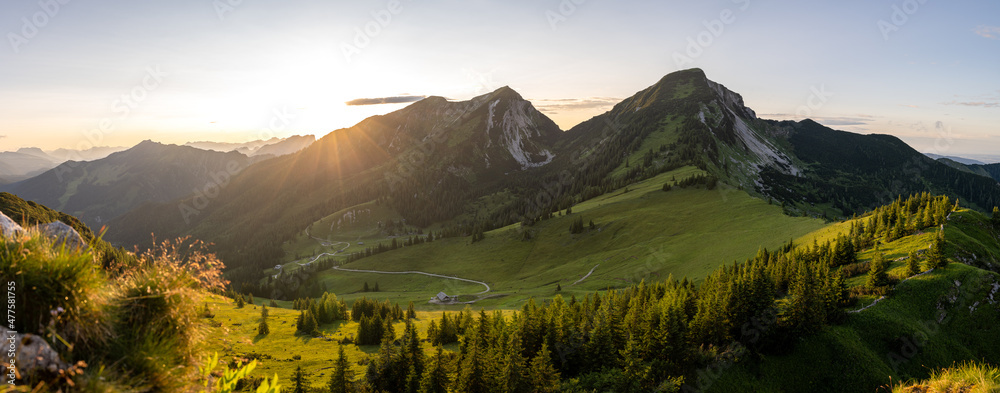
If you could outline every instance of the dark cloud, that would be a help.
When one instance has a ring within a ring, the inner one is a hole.
[[[398,96],[374,98],[360,98],[348,101],[344,104],[351,106],[387,104],[406,103],[415,102],[427,97],[425,96],[412,96],[409,95],[405,96]]]

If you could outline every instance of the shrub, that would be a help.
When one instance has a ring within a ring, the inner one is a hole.
[[[140,256],[139,266],[123,273],[114,297],[117,316],[114,329],[118,337],[109,355],[109,361],[119,362],[127,373],[138,376],[153,390],[171,390],[181,387],[185,382],[182,376],[188,372],[197,355],[195,344],[204,336],[204,327],[197,318],[202,315],[197,306],[209,290],[221,290],[226,283],[221,276],[222,263],[211,254],[204,252],[204,244],[198,241],[190,242],[184,238],[173,241],[164,241]]]
[[[75,251],[62,247],[53,247],[50,240],[30,230],[23,236],[13,241],[0,236],[0,270],[4,277],[13,277],[16,306],[17,316],[14,329],[21,332],[47,335],[50,343],[54,345],[59,339],[53,340],[52,334],[58,333],[63,340],[87,347],[99,346],[108,339],[109,333],[108,317],[105,311],[105,278],[90,251]]]

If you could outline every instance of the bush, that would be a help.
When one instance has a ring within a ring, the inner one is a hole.
[[[36,333],[47,337],[47,341],[54,345],[59,339],[53,340],[52,334],[56,332],[65,340],[87,348],[103,344],[110,335],[109,319],[105,311],[106,294],[103,289],[106,284],[105,277],[89,251],[76,252],[62,247],[53,247],[49,239],[29,230],[25,236],[15,240],[0,237],[0,269],[4,277],[14,277],[14,289],[8,290],[15,293],[17,317],[13,329],[25,333]]]
[[[222,264],[212,255],[204,252],[200,242],[188,242],[184,239],[160,244],[140,257],[137,264],[124,267],[114,279],[107,278],[91,250],[71,250],[64,247],[54,247],[48,239],[31,231],[16,240],[0,238],[0,269],[7,277],[15,277],[19,316],[16,330],[41,334],[66,361],[84,360],[90,365],[78,382],[85,390],[139,390],[170,391],[186,389],[198,354],[194,344],[203,336],[202,318],[206,313],[201,300],[209,290],[220,290],[225,283],[221,275]],[[25,383],[38,376],[27,375]],[[59,389],[60,385],[49,384],[48,388]]]
[[[164,241],[140,256],[139,266],[123,273],[114,297],[116,316],[114,329],[118,337],[106,360],[119,363],[126,373],[140,377],[152,390],[175,390],[186,384],[183,375],[188,373],[198,354],[195,345],[205,335],[204,326],[198,319],[202,314],[196,305],[200,303],[208,290],[222,290],[225,283],[221,276],[222,263],[204,250],[204,244],[198,241],[190,242],[185,238],[174,241]]]

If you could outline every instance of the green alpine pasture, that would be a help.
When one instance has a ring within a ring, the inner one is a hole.
[[[780,208],[735,189],[723,186],[710,190],[701,187],[662,189],[665,183],[673,184],[688,177],[704,173],[695,167],[684,167],[629,186],[573,206],[571,213],[562,212],[527,228],[517,224],[486,232],[484,240],[472,243],[469,238],[447,238],[383,253],[340,266],[346,269],[395,272],[419,271],[485,282],[492,288],[489,297],[476,303],[476,307],[497,308],[517,308],[529,297],[547,298],[559,293],[567,297],[609,288],[620,288],[646,280],[662,280],[670,276],[699,280],[719,266],[752,257],[759,247],[775,248],[790,240],[824,227],[823,220],[785,216]],[[449,295],[472,295],[486,290],[484,286],[467,282],[416,275],[399,275],[349,272],[330,269],[320,273],[318,278],[326,289],[349,301],[361,296],[403,302],[413,301],[422,309],[440,309],[427,303],[431,297],[442,291]],[[313,225],[310,233],[321,233],[318,227],[329,228],[332,217]],[[372,287],[377,280],[381,292],[359,292],[366,281]],[[569,229],[576,220],[582,220],[583,233],[572,234]],[[311,243],[303,241],[302,251],[319,245],[313,238]],[[333,241],[344,241],[338,237],[327,237]]]

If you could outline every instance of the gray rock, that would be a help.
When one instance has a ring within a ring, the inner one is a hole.
[[[74,229],[68,225],[60,221],[56,221],[51,223],[40,225],[37,227],[40,232],[53,240],[55,244],[60,245],[65,244],[68,248],[77,249],[84,249],[88,246],[81,235]]]
[[[59,354],[42,338],[36,335],[30,334],[17,334],[13,337],[7,336],[4,345],[6,347],[10,345],[9,339],[13,338],[16,345],[15,359],[18,371],[24,376],[44,374],[56,374],[61,370],[65,370],[69,368],[69,364],[61,360]],[[10,361],[6,357],[7,351],[4,351],[5,364]]]
[[[12,238],[19,235],[24,232],[21,226],[1,212],[0,213],[0,235],[8,238]]]

